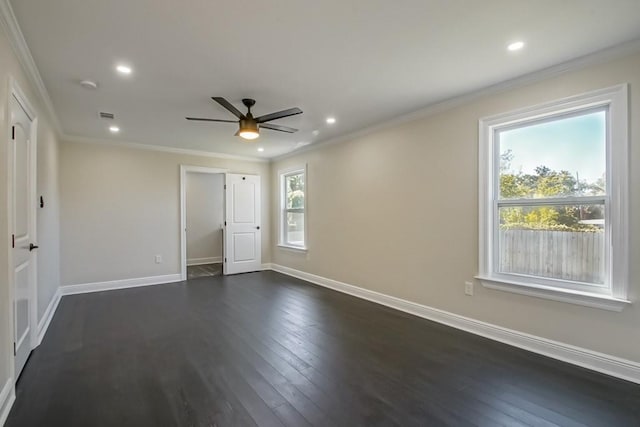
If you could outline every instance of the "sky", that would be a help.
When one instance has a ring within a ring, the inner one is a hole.
[[[499,141],[501,154],[510,149],[513,155],[510,167],[512,173],[534,174],[537,166],[543,165],[555,171],[565,170],[574,175],[579,174],[579,179],[592,183],[602,176],[606,168],[606,111],[596,111],[577,116],[537,124],[510,130],[500,131]]]

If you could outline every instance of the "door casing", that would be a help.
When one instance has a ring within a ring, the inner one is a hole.
[[[29,225],[29,233],[33,242],[37,242],[37,145],[37,137],[38,119],[36,111],[14,78],[9,76],[9,86],[6,112],[8,127],[7,141],[12,141],[11,116],[11,98],[15,98],[31,120],[30,130],[29,175],[29,199],[28,208],[30,212]],[[31,253],[29,278],[29,318],[30,324],[29,345],[31,350],[38,346],[37,291],[37,265],[38,259],[37,250]],[[13,174],[13,152],[14,148],[12,144],[9,145],[6,167],[9,172],[7,183],[7,199],[8,237],[13,234],[14,213]],[[12,335],[15,329],[14,320],[14,301],[15,297],[14,290],[13,263],[14,265],[13,249],[11,245],[11,238],[8,238],[8,263],[10,267],[8,280],[9,288],[9,312]],[[15,368],[15,363],[11,363],[11,370],[14,383],[17,379]]]
[[[181,281],[187,280],[187,259],[186,248],[187,244],[186,237],[186,179],[187,173],[226,174],[229,169],[213,168],[187,165],[180,165],[180,230],[181,242],[180,246],[181,250],[180,266],[181,272]],[[224,213],[225,207],[223,203],[222,209]]]

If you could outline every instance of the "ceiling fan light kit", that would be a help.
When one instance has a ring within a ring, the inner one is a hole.
[[[243,114],[224,98],[220,97],[212,97],[212,99],[231,112],[239,120],[229,120],[202,118],[186,117],[187,120],[196,121],[222,122],[229,123],[239,123],[239,129],[234,136],[239,136],[246,140],[254,140],[258,138],[260,128],[268,129],[288,133],[292,133],[297,132],[297,129],[279,125],[265,123],[268,122],[290,116],[301,114],[303,111],[296,107],[269,114],[254,118],[251,112],[251,108],[255,104],[255,100],[246,98],[242,100],[243,104],[247,107],[247,113]]]
[[[239,123],[240,125],[239,132],[238,130],[237,135],[246,140],[253,140],[259,138],[259,129],[258,125],[255,120],[251,120],[247,119],[241,119]]]

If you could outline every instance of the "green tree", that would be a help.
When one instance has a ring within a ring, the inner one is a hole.
[[[302,174],[298,175],[287,176],[287,202],[289,208],[304,208],[304,179]]]
[[[500,198],[539,198],[562,197],[586,194],[602,194],[604,190],[604,176],[593,184],[582,181],[565,170],[555,171],[544,165],[536,167],[533,174],[514,173],[509,166],[514,155],[508,150],[500,155]],[[601,208],[590,205],[584,206],[567,205],[569,206],[512,207],[500,209],[500,215],[501,227],[508,228],[543,229],[564,230],[594,230],[598,228],[579,222],[584,219],[602,218]]]
[[[526,188],[522,185],[522,181],[518,175],[510,174],[500,174],[500,194],[501,198],[521,198],[526,196],[527,192]]]
[[[577,180],[567,171],[563,171],[557,172],[546,169],[541,169],[542,173],[539,173],[536,184],[535,192],[538,197],[547,197],[570,196],[580,192],[577,184]],[[535,169],[538,171],[539,167]]]

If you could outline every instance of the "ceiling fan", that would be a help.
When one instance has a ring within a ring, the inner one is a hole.
[[[303,113],[302,110],[296,107],[269,114],[254,118],[251,112],[251,108],[255,105],[255,100],[251,99],[242,99],[243,104],[248,108],[246,115],[242,113],[223,97],[213,97],[211,98],[236,116],[240,120],[229,120],[204,118],[186,117],[187,120],[196,121],[235,123],[239,123],[239,129],[234,136],[239,136],[245,139],[250,140],[258,138],[260,128],[268,129],[282,132],[291,133],[297,132],[297,129],[284,126],[265,123],[275,120]]]

